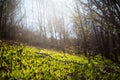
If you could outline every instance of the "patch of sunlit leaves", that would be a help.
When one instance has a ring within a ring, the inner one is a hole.
[[[99,55],[95,57],[95,60],[91,59],[90,63],[87,58],[82,55],[80,56],[74,56],[67,53],[66,52],[64,56],[64,53],[51,50],[47,50],[45,49],[39,50],[35,48],[21,45],[19,46],[10,46],[4,43],[2,44],[0,44],[0,80],[11,79],[19,79],[28,80],[33,79],[33,80],[37,79],[39,80],[43,79],[48,80],[48,79],[53,80],[59,79],[74,80],[98,80],[104,79],[107,80],[111,79],[113,80],[120,79],[120,67],[116,64],[108,60],[102,60]]]

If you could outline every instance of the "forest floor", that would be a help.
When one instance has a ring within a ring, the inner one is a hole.
[[[102,60],[101,56],[99,55],[95,56],[95,57],[93,60],[91,57],[90,63],[88,58],[82,55],[79,56],[71,55],[67,53],[65,53],[65,56],[63,52],[60,52],[52,50],[44,49],[40,49],[40,50],[34,47],[24,46],[22,44],[20,45],[10,45],[6,43],[0,43],[0,80],[120,80],[120,65],[111,61],[107,59]]]

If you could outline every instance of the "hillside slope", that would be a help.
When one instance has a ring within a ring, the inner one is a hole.
[[[95,57],[94,61],[91,57],[91,61],[89,63],[87,58],[82,55],[80,56],[74,56],[67,53],[66,53],[64,57],[64,53],[51,50],[43,49],[39,50],[33,47],[23,46],[24,45],[16,46],[15,45],[13,46],[8,45],[5,43],[1,43],[0,46],[0,80],[6,80],[10,79],[15,80],[53,80],[120,80],[120,66],[117,64],[107,59],[103,61],[99,55]]]

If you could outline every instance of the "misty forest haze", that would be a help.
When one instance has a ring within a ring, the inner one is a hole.
[[[40,52],[37,50],[44,51],[39,53],[43,56],[42,57],[46,58],[46,56],[54,60],[58,62],[63,66],[62,62],[67,59],[68,55],[69,56],[68,60],[72,59],[74,55],[77,60],[76,61],[74,58],[72,62],[68,61],[66,62],[68,62],[67,66],[70,66],[72,64],[79,64],[74,61],[82,62],[77,59],[82,59],[82,56],[85,60],[84,59],[83,64],[87,64],[85,61],[87,61],[87,59],[90,66],[88,65],[88,69],[92,69],[89,67],[96,67],[97,63],[95,65],[94,60],[100,61],[100,60],[106,62],[105,65],[103,63],[99,63],[106,68],[105,66],[108,63],[112,65],[110,62],[104,61],[106,59],[111,61],[116,64],[116,67],[118,64],[119,67],[115,68],[115,65],[114,68],[116,70],[120,68],[120,2],[119,0],[0,0],[0,53],[1,57],[0,62],[0,70],[1,70],[5,68],[6,69],[2,63],[6,60],[12,59],[11,58],[11,56],[9,59],[5,58],[4,59],[4,54],[11,53],[11,54],[13,58],[13,52],[9,52],[9,48],[12,51],[16,50],[16,53],[24,54],[27,49],[24,45],[37,48],[39,50],[33,49],[33,52],[30,50],[28,50],[29,55],[28,55],[30,60],[33,59],[39,59],[36,54]],[[95,76],[91,77],[92,73],[89,75],[83,76],[83,73],[75,72],[68,74],[65,72],[64,76],[62,75],[61,74],[62,78],[58,77],[50,78],[53,79],[59,78],[62,79],[70,79],[74,80],[76,75],[76,79],[85,80],[89,80],[87,79],[94,80],[99,80],[104,79],[102,80],[110,79],[109,76],[112,75],[112,79],[116,79],[120,80],[120,77],[118,77],[120,72],[116,72],[116,74],[114,70],[113,74],[112,72],[108,75],[106,70],[106,73],[107,77],[103,76],[103,78]],[[55,53],[54,51],[59,52],[63,57],[64,55],[63,60],[61,58],[59,54],[58,59],[55,59],[56,55],[57,54],[52,54],[50,53]],[[7,78],[3,75],[4,71],[3,72],[0,76],[4,76],[0,79],[5,79],[10,78],[8,79],[12,78],[6,74]],[[35,53],[37,53],[31,57],[33,58],[30,58],[30,53]],[[113,66],[107,66],[108,71],[109,69],[108,73],[112,69],[108,68]],[[101,71],[100,75],[102,76],[105,72],[103,68],[103,74]],[[96,70],[92,71],[98,73],[97,72],[97,68],[95,68]],[[64,77],[68,75],[71,77],[68,78]],[[40,78],[43,79],[51,79],[49,78],[43,77],[45,78]],[[23,56],[19,60],[25,59]],[[28,78],[24,76],[23,80]],[[14,48],[10,48],[10,44],[12,47]],[[31,66],[35,66],[32,63]],[[83,71],[87,69],[84,68]],[[78,77],[81,75],[83,77]],[[44,53],[48,53],[49,54],[44,54]],[[49,62],[50,61],[46,62],[48,64]],[[95,74],[95,75],[99,75],[100,74]],[[86,73],[84,74],[88,74],[90,73]],[[18,59],[17,56],[16,59]],[[39,78],[36,79],[39,80]],[[46,50],[41,50],[44,49]]]

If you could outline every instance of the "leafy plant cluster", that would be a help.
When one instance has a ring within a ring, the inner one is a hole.
[[[83,55],[79,56],[74,56],[67,53],[64,56],[64,53],[51,50],[49,50],[43,49],[39,50],[33,47],[25,46],[22,45],[18,46],[11,46],[4,43],[3,43],[1,44],[0,45],[0,80],[39,80],[120,80],[120,67],[118,64],[111,62],[113,61],[107,60],[107,59],[103,61],[100,56],[101,55],[97,55],[94,60],[92,58],[90,62],[89,62],[88,58],[84,57]]]

